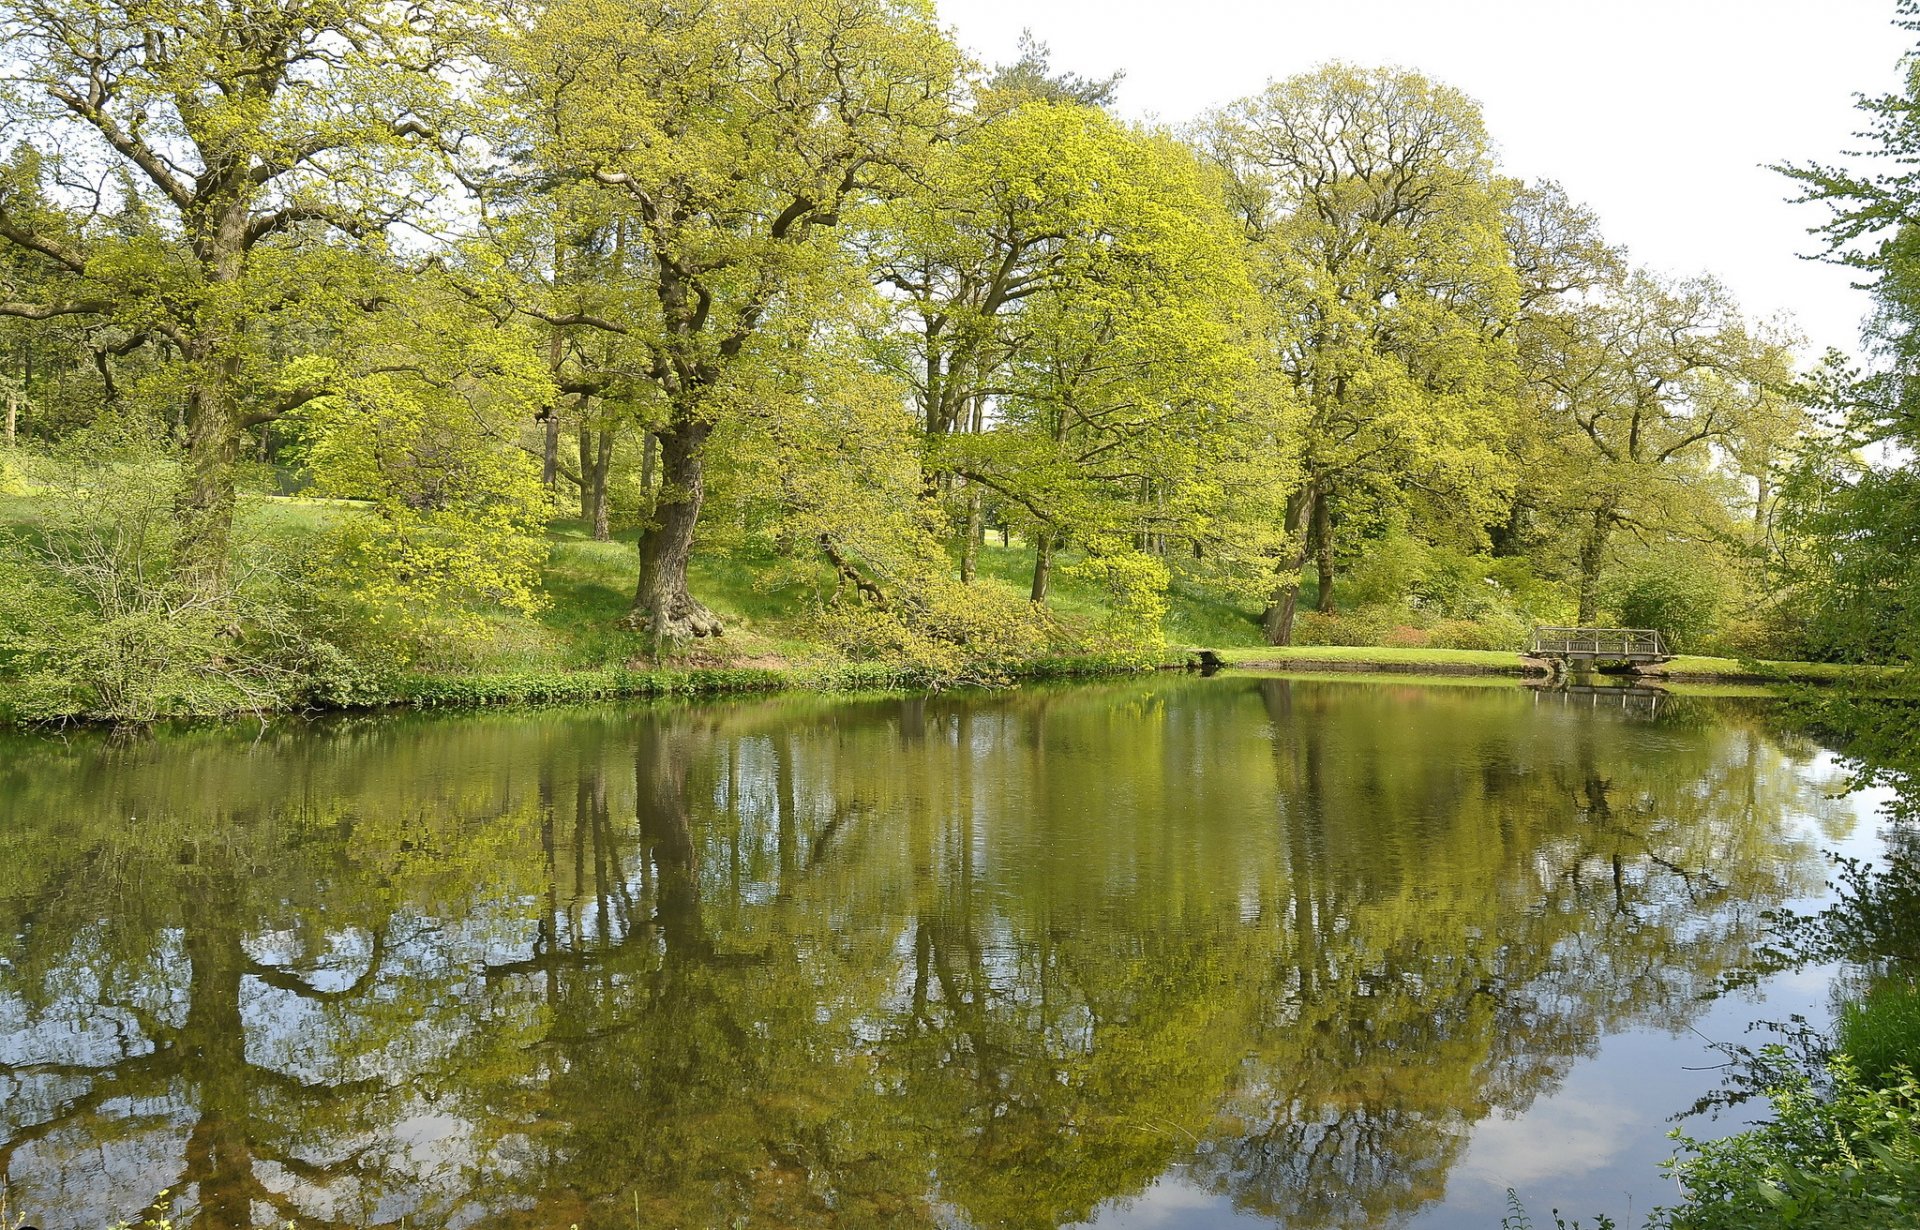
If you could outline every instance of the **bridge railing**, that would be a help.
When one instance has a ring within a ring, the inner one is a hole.
[[[1531,636],[1529,652],[1536,655],[1637,658],[1661,657],[1667,654],[1658,630],[1572,627],[1535,627]]]

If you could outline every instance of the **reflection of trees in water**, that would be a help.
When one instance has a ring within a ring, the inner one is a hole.
[[[1689,738],[1668,737],[1694,720],[1684,712],[1651,739],[1627,722],[1538,710],[1508,724],[1445,721],[1446,693],[1400,695],[1395,705],[1435,708],[1437,721],[1417,721],[1402,710],[1331,702],[1327,688],[1272,679],[1259,686],[1272,721],[1297,951],[1266,989],[1257,1045],[1199,1169],[1243,1205],[1292,1224],[1383,1224],[1437,1196],[1474,1123],[1492,1111],[1522,1111],[1607,1033],[1640,1021],[1680,1026],[1702,1008],[1705,994],[1760,936],[1762,909],[1811,885],[1810,851],[1800,846],[1781,858],[1781,819],[1817,805],[1819,796],[1778,747],[1737,726],[1708,727]]]
[[[1784,817],[1815,804],[1793,757],[1749,722],[1632,724],[1616,715],[1537,714],[1508,694],[1211,680],[851,705],[812,701],[347,727],[243,749],[206,736],[123,753],[31,758],[1,772],[0,928],[23,937],[0,971],[0,1062],[10,1063],[0,1158],[31,1207],[62,1183],[76,1222],[126,1215],[168,1183],[203,1224],[440,1222],[848,1225],[1054,1225],[1139,1191],[1178,1160],[1249,1208],[1301,1226],[1390,1219],[1437,1197],[1474,1121],[1522,1108],[1610,1028],[1683,1017],[1752,936],[1759,911],[1819,872],[1782,839]]]

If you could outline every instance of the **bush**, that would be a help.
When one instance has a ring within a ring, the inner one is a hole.
[[[1626,627],[1658,630],[1670,651],[1694,651],[1713,637],[1723,599],[1722,586],[1712,570],[1678,555],[1661,555],[1644,561],[1615,580],[1610,602]]]
[[[1391,629],[1406,622],[1407,613],[1401,608],[1373,606],[1346,612],[1326,613],[1311,611],[1300,612],[1295,618],[1293,643],[1305,646],[1378,646]]]
[[[1364,554],[1354,562],[1337,593],[1356,607],[1396,605],[1419,586],[1427,576],[1429,565],[1429,548],[1404,532],[1395,531],[1368,543]]]
[[[968,586],[954,579],[924,578],[917,592],[881,605],[846,595],[824,605],[817,619],[822,636],[856,662],[883,665],[931,687],[1004,684],[1019,674],[1025,664],[1074,647],[1044,611],[1007,587],[983,581]]]
[[[1920,1217],[1920,1086],[1908,1071],[1883,1088],[1865,1080],[1844,1057],[1830,1065],[1831,1090],[1823,1093],[1806,1072],[1792,1073],[1769,1093],[1775,1120],[1747,1132],[1708,1143],[1680,1137],[1682,1148],[1693,1155],[1668,1163],[1687,1195],[1685,1205],[1659,1211],[1651,1223],[1674,1230],[1767,1230],[1771,1227],[1843,1230],[1909,1230]]]
[[[1426,648],[1432,643],[1432,637],[1427,630],[1408,625],[1396,625],[1387,630],[1379,642],[1382,646],[1394,648]]]
[[[1438,648],[1518,652],[1525,647],[1530,629],[1527,623],[1516,615],[1491,613],[1476,620],[1451,619],[1438,622],[1429,631],[1429,644]]]
[[[0,542],[0,679],[5,681],[7,715],[16,720],[41,721],[87,718],[136,723],[170,715],[218,715],[262,710],[280,704],[296,686],[297,643],[289,613],[284,576],[267,552],[238,548],[224,578],[208,578],[178,567],[185,534],[175,510],[182,475],[155,432],[121,423],[75,436],[66,464],[49,469],[42,492],[44,514],[37,533]]]

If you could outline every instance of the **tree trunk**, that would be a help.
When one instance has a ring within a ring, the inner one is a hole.
[[[559,475],[559,449],[560,427],[557,406],[549,405],[543,410],[544,447],[543,452],[542,483],[550,491],[556,488]]]
[[[1036,556],[1030,598],[1033,603],[1043,603],[1047,596],[1052,568],[1055,545],[1055,537],[1051,531],[1043,530],[1036,533]]]
[[[180,562],[186,572],[213,586],[225,583],[235,505],[235,476],[242,436],[237,393],[242,361],[232,337],[196,318],[181,349],[193,373],[186,410],[186,434],[189,453],[187,483],[177,502],[185,535]],[[242,203],[233,201],[187,218],[187,229],[203,267],[213,303],[232,293],[243,274],[248,244],[248,212]]]
[[[713,425],[693,419],[656,433],[661,449],[661,483],[653,516],[639,537],[639,578],[629,623],[649,633],[658,645],[700,637],[722,635],[721,621],[687,592],[687,572],[696,524],[704,494],[702,451]]]
[[[1590,525],[1581,542],[1579,553],[1579,584],[1576,623],[1582,626],[1591,626],[1597,618],[1597,608],[1600,577],[1613,525],[1613,514],[1611,506],[1604,506],[1594,511]]]
[[[188,356],[196,371],[188,399],[186,423],[189,456],[187,482],[177,504],[185,534],[182,553],[183,566],[204,581],[216,583],[225,580],[235,503],[235,473],[241,437],[233,394],[239,371],[239,356],[230,354],[215,357],[216,345],[209,343]]]
[[[576,445],[578,472],[580,480],[578,488],[578,510],[580,519],[590,524],[594,510],[594,430],[583,421],[576,427]]]
[[[1322,613],[1333,613],[1335,609],[1333,593],[1334,587],[1334,557],[1330,510],[1330,500],[1323,496],[1314,503],[1313,526],[1314,551],[1317,568],[1318,591],[1316,609]]]
[[[578,430],[578,445],[580,482],[580,515],[590,528],[595,541],[607,541],[610,537],[610,518],[608,486],[614,440],[613,429],[604,427],[597,431],[583,423]]]
[[[16,389],[8,388],[6,395],[5,424],[5,444],[10,449],[17,446],[17,425],[20,395]]]
[[[608,497],[608,486],[614,446],[614,431],[610,428],[603,428],[600,434],[595,472],[595,505],[592,521],[592,533],[595,541],[610,541],[610,501]]]
[[[966,499],[966,515],[961,565],[961,578],[964,583],[971,583],[976,575],[979,549],[984,533],[982,517],[982,496],[978,483],[969,483]]]
[[[1276,646],[1291,645],[1300,585],[1300,572],[1308,557],[1305,527],[1313,507],[1317,502],[1316,493],[1309,486],[1288,499],[1284,527],[1291,542],[1276,568],[1277,580],[1262,622],[1263,632],[1268,644]]]
[[[641,444],[642,453],[640,481],[642,505],[646,512],[651,513],[654,487],[656,443],[654,434],[650,431],[642,433]]]

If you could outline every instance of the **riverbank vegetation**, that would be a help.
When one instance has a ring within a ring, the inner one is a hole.
[[[314,705],[383,692],[399,675],[831,664],[941,683],[993,681],[1059,657],[1150,663],[1174,642],[1514,650],[1539,621],[1659,626],[1681,650],[1745,657],[1904,662],[1914,651],[1909,604],[1858,610],[1903,563],[1890,547],[1831,548],[1901,503],[1902,470],[1861,460],[1887,378],[1810,362],[1784,323],[1749,320],[1715,280],[1637,267],[1556,184],[1512,177],[1469,95],[1410,71],[1328,64],[1170,129],[1127,122],[1111,109],[1119,79],[1059,71],[1039,44],[996,68],[972,63],[917,2],[669,6],[550,0],[501,18],[454,1],[397,13],[377,4],[265,12],[216,0],[157,9],[6,0],[0,22],[20,62],[0,162],[0,378],[7,405],[0,473],[0,686],[14,718],[143,717]]]
[[[1783,474],[1773,569],[1798,604],[1801,643],[1815,654],[1845,660],[1882,659],[1907,665],[1876,688],[1826,690],[1799,698],[1800,719],[1844,753],[1858,784],[1887,790],[1884,866],[1838,862],[1835,903],[1815,917],[1785,915],[1775,920],[1776,959],[1784,966],[1838,963],[1831,1027],[1787,1029],[1781,1041],[1755,1052],[1731,1046],[1735,1087],[1765,1097],[1771,1112],[1757,1127],[1719,1141],[1681,1138],[1682,1153],[1670,1164],[1685,1200],[1647,1222],[1671,1230],[1766,1230],[1773,1227],[1907,1227],[1920,1218],[1920,887],[1919,715],[1911,672],[1920,586],[1920,558],[1912,549],[1920,522],[1920,427],[1913,410],[1920,360],[1920,194],[1904,170],[1920,152],[1920,58],[1909,58],[1903,91],[1860,101],[1867,122],[1857,167],[1816,165],[1782,168],[1830,215],[1821,229],[1829,257],[1859,271],[1876,305],[1865,332],[1870,364],[1857,370],[1831,358],[1807,387],[1822,427],[1803,436]],[[1920,33],[1920,4],[1901,0],[1900,25]]]

